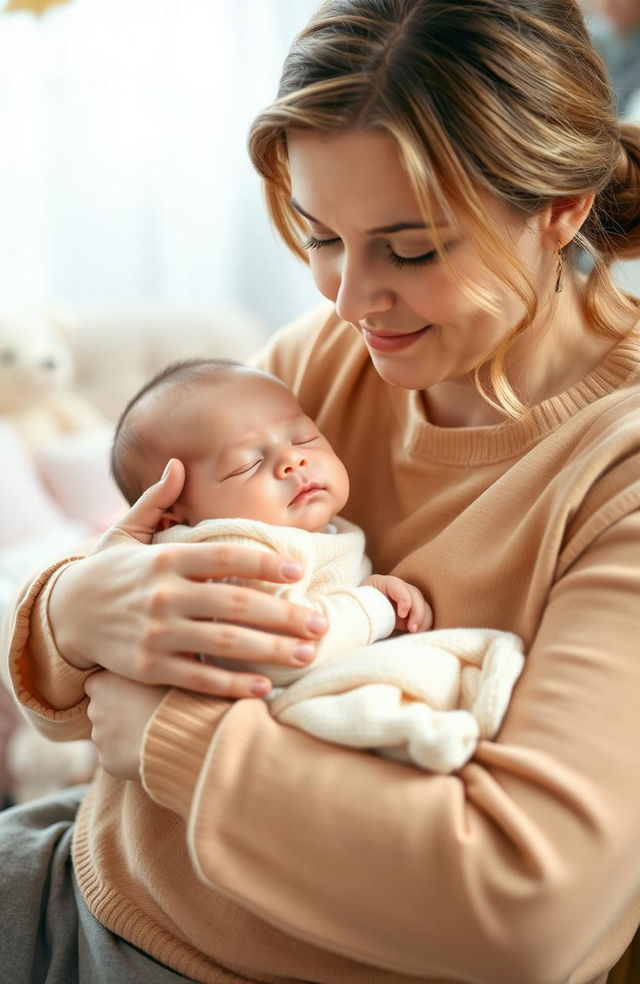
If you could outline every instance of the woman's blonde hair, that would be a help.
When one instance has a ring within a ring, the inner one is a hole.
[[[526,218],[558,198],[596,192],[595,204],[579,234],[561,253],[570,269],[580,247],[594,259],[585,297],[586,314],[596,330],[616,337],[627,331],[637,303],[614,286],[608,268],[613,259],[640,256],[640,129],[617,121],[605,68],[592,44],[575,0],[326,0],[295,40],[286,59],[276,101],[255,119],[249,137],[250,156],[263,179],[271,219],[292,251],[307,260],[301,239],[305,223],[290,203],[286,134],[289,127],[327,131],[358,128],[385,132],[393,137],[426,221],[433,227],[434,245],[453,276],[457,276],[432,223],[435,204],[462,220],[492,271],[522,298],[526,313],[509,338],[491,353],[487,389],[475,380],[486,399],[514,418],[526,410],[509,384],[504,369],[506,353],[515,338],[530,325],[537,311],[537,294],[524,269],[495,232],[487,225],[478,191],[486,190]],[[495,298],[469,283],[462,285],[490,311],[498,312]]]

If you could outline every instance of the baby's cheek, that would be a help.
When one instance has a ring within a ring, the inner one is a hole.
[[[197,521],[226,517],[234,515],[228,511],[230,507],[228,490],[217,485],[213,487],[209,484],[203,484],[198,487],[192,487],[189,491],[189,506],[193,515],[197,517]]]
[[[340,512],[345,506],[349,496],[350,487],[348,474],[344,465],[339,459],[336,459],[335,472],[334,492],[337,500],[336,511]]]

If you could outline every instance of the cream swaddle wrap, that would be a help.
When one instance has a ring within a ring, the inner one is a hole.
[[[489,629],[447,629],[389,637],[395,626],[395,613],[391,604],[377,589],[359,584],[372,570],[364,551],[364,535],[359,528],[338,517],[333,532],[316,533],[244,519],[207,520],[193,527],[176,526],[156,535],[153,542],[229,542],[282,553],[301,564],[304,576],[296,583],[241,582],[322,612],[329,620],[329,629],[317,647],[317,657],[309,667],[293,668],[214,658],[213,663],[234,669],[264,673],[277,687],[267,698],[273,717],[324,740],[358,748],[373,750],[391,759],[413,763],[425,769],[445,773],[459,769],[472,755],[479,739],[493,739],[499,729],[524,660],[521,640],[513,634]]]

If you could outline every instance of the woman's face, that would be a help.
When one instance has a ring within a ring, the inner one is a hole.
[[[425,389],[439,382],[468,376],[512,329],[524,313],[522,302],[506,289],[485,267],[474,243],[462,228],[452,226],[436,214],[440,236],[452,264],[471,282],[492,292],[502,313],[499,319],[488,313],[450,275],[434,250],[433,237],[425,224],[393,139],[381,132],[353,130],[329,135],[312,131],[292,131],[287,135],[293,204],[308,223],[311,272],[321,293],[335,303],[338,314],[360,331],[377,371],[387,382],[410,389]],[[554,255],[542,247],[537,223],[510,214],[494,199],[485,195],[486,219],[510,252],[518,256],[541,291],[553,280]]]

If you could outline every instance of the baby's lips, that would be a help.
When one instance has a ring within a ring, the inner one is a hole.
[[[293,505],[303,496],[308,492],[319,491],[324,491],[325,487],[316,482],[309,482],[300,487],[288,505]]]

